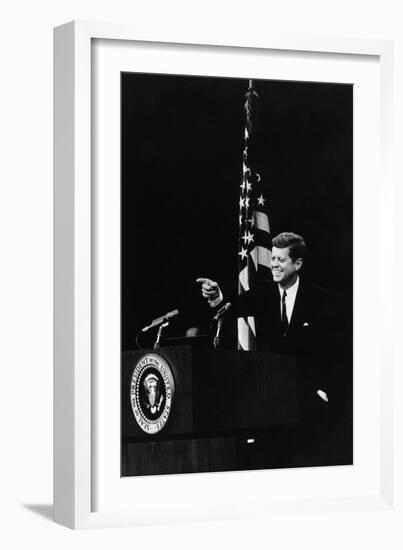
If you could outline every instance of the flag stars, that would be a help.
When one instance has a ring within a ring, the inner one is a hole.
[[[250,199],[251,198],[247,197],[245,199],[245,207],[248,208],[249,208],[250,205],[249,204]]]
[[[246,184],[245,185],[245,180],[243,180],[241,185],[240,186],[243,192],[244,192]]]
[[[248,219],[247,222],[251,224],[251,228],[254,227],[255,223],[255,221],[254,217],[252,217]]]
[[[260,205],[264,206],[264,205],[266,198],[265,200],[262,194],[257,200],[258,200],[258,205]]]
[[[241,197],[240,196],[239,205],[240,209],[244,208],[245,206],[245,199]]]
[[[248,192],[252,189],[252,184],[250,182],[246,182],[247,193]]]
[[[247,250],[242,247],[241,251],[237,254],[241,256],[241,259],[245,259],[246,258],[248,253],[247,254]]]
[[[240,238],[244,240],[244,244],[246,244],[248,240],[248,233],[249,232],[245,231],[244,235]]]
[[[251,234],[248,230],[246,238],[248,245],[253,241],[254,241],[254,236],[255,235]]]

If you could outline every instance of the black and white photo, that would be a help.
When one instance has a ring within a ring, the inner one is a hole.
[[[121,343],[122,349],[121,476],[352,464],[353,212],[353,86],[348,84],[130,73],[121,73]]]

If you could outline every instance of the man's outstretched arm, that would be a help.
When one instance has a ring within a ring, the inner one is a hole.
[[[230,301],[232,306],[231,313],[236,316],[253,315],[256,313],[256,294],[254,290],[249,290],[241,295],[225,297],[225,299]],[[224,300],[224,296],[217,282],[214,281],[208,278],[197,278],[195,282],[201,284],[201,288],[202,296],[207,299],[210,306],[214,308],[220,305]]]

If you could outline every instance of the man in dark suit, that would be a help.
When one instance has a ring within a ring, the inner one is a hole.
[[[252,289],[232,299],[232,313],[238,316],[255,316],[257,350],[291,354],[311,353],[324,345],[328,331],[329,312],[327,308],[327,296],[323,289],[309,284],[302,280],[299,275],[303,264],[306,246],[303,238],[295,233],[283,233],[272,239],[271,268],[273,280],[260,282]],[[209,302],[212,307],[220,305],[224,297],[218,284],[210,279],[200,278],[196,280],[201,284],[202,294]]]
[[[274,280],[261,282],[248,291],[231,299],[233,314],[239,317],[255,316],[257,350],[296,355],[300,421],[298,428],[289,436],[295,439],[289,465],[305,465],[326,463],[329,447],[325,440],[332,435],[327,433],[329,410],[332,398],[331,381],[334,369],[334,359],[337,347],[333,339],[337,331],[337,316],[326,292],[321,288],[308,284],[300,275],[304,260],[306,246],[303,238],[299,235],[286,232],[272,239],[271,270]],[[212,307],[217,307],[224,299],[223,293],[216,282],[206,278],[199,278],[203,297],[207,298]]]

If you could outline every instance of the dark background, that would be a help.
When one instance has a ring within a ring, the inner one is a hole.
[[[189,326],[199,325],[206,330],[211,312],[194,280],[202,275],[218,280],[229,293],[237,289],[238,210],[244,131],[244,97],[248,87],[248,79],[121,73],[122,187],[122,351],[135,348],[135,334],[153,319],[175,308],[181,309],[181,315],[168,329],[167,336],[182,335]],[[260,170],[269,200],[269,219],[273,236],[283,231],[295,231],[305,237],[309,249],[302,275],[308,280],[337,294],[347,323],[352,323],[352,260],[353,206],[352,155],[353,92],[352,85],[254,80],[255,86],[261,100],[255,129],[259,145]],[[156,331],[140,336],[143,347],[151,346]]]

